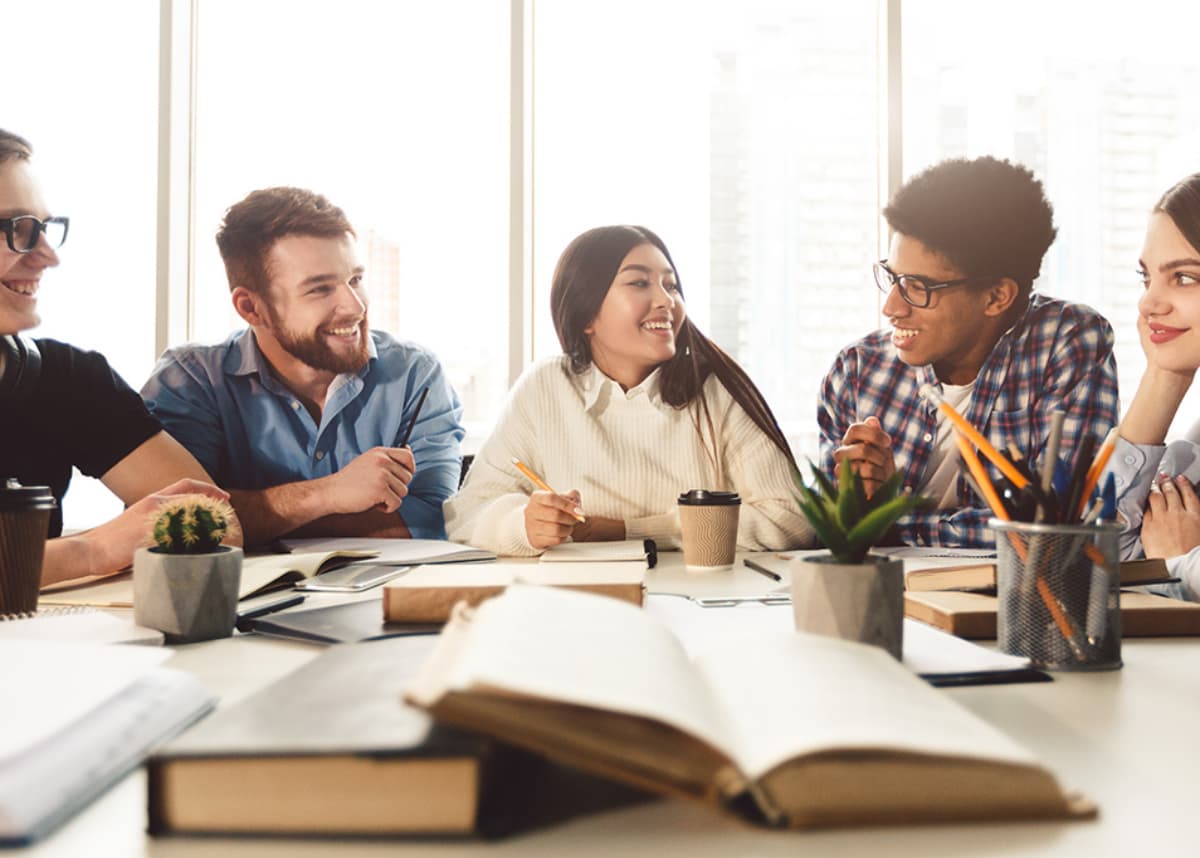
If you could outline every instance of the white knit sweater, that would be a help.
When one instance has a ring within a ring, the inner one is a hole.
[[[679,543],[677,496],[688,489],[736,490],[742,497],[738,538],[739,547],[748,550],[778,550],[812,545],[814,535],[795,502],[787,459],[712,375],[704,387],[716,434],[718,466],[697,432],[697,419],[708,436],[707,426],[696,405],[680,410],[661,401],[657,370],[639,386],[626,392],[594,366],[580,376],[571,372],[568,357],[562,356],[535,363],[516,383],[494,431],[477,454],[462,490],[444,503],[448,538],[508,555],[537,555],[526,536],[523,511],[533,487],[510,462],[518,457],[561,494],[577,488],[585,514],[624,520],[628,539],[652,537],[670,546]]]

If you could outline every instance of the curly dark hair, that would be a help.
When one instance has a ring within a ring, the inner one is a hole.
[[[1008,277],[1016,281],[1025,297],[1040,272],[1043,257],[1057,235],[1052,209],[1041,183],[1028,168],[986,155],[975,159],[951,159],[939,163],[914,176],[897,191],[883,213],[891,227],[945,257],[967,277]]]
[[[1164,193],[1154,207],[1153,212],[1161,212],[1167,214],[1192,247],[1200,251],[1200,172],[1189,176],[1174,185]]]

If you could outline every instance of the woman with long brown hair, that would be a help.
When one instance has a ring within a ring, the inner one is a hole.
[[[746,373],[688,319],[676,268],[662,239],[642,226],[609,226],[589,230],[572,241],[557,263],[550,295],[553,320],[564,354],[535,364],[517,382],[493,434],[481,448],[461,492],[445,503],[448,537],[505,554],[530,555],[565,541],[654,538],[669,544],[678,539],[676,496],[691,488],[738,491],[742,499],[738,545],[747,550],[776,550],[811,544],[813,536],[792,495],[792,453],[766,401]],[[559,492],[536,490],[512,463],[519,459]]]

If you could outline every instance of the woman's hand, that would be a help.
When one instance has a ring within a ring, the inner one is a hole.
[[[1166,558],[1182,555],[1200,545],[1200,500],[1187,477],[1163,477],[1155,483],[1150,492],[1141,530],[1141,539],[1146,558]]]
[[[583,517],[581,506],[581,497],[578,491],[573,490],[565,495],[544,491],[537,491],[532,493],[524,511],[526,535],[531,545],[538,550],[543,550],[565,542],[572,534],[573,529]]]

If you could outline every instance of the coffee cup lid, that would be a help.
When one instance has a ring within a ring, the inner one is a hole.
[[[679,505],[697,506],[740,505],[741,499],[737,492],[721,491],[713,491],[701,489],[692,489],[679,495],[678,501]]]
[[[9,479],[5,485],[0,485],[0,511],[39,509],[52,509],[57,505],[51,489],[47,486],[23,486],[15,480]]]

